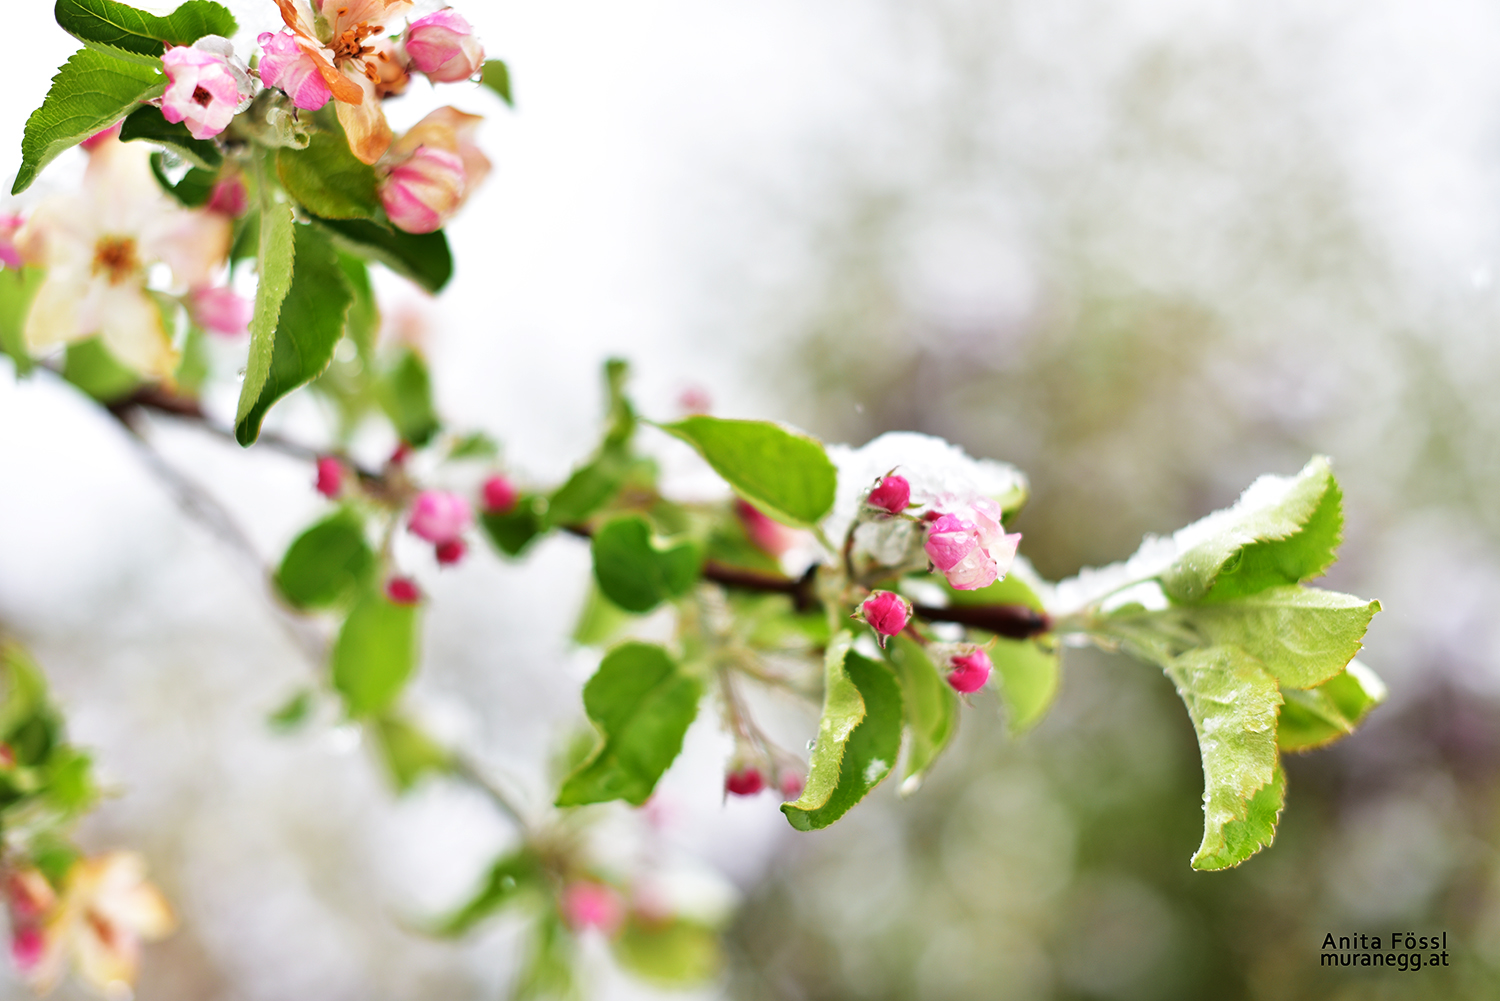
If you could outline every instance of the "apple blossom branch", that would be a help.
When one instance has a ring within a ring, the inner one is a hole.
[[[104,406],[127,432],[149,472],[165,485],[181,509],[244,559],[265,583],[273,574],[230,511],[209,491],[180,472],[164,458],[138,424],[140,413],[150,411],[187,421],[233,442],[233,429],[216,425],[194,401],[151,386]],[[454,752],[450,759],[449,775],[474,787],[524,832],[532,826],[509,794],[483,773],[478,763],[463,753]],[[311,627],[310,622],[276,599],[277,619],[315,671],[327,662],[327,644]],[[283,437],[263,433],[259,443],[300,459],[314,461],[321,456],[316,449]],[[383,475],[355,467],[362,480],[383,481]]]

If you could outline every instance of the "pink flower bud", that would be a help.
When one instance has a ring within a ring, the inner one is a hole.
[[[0,768],[11,768],[16,764],[16,760],[13,748],[7,743],[0,743]]]
[[[122,129],[122,122],[118,122],[113,125],[96,133],[78,144],[90,154],[99,147],[113,140],[117,139]]]
[[[427,233],[440,229],[462,203],[467,182],[463,161],[457,153],[422,145],[407,159],[393,168],[380,185],[381,203],[394,226],[411,233]]]
[[[289,30],[276,33],[266,32],[257,37],[262,50],[259,71],[263,86],[281,89],[290,98],[294,106],[306,110],[318,110],[331,98],[332,94],[315,61],[298,43],[295,36]]]
[[[971,653],[953,656],[950,661],[951,669],[947,676],[948,683],[960,693],[968,694],[977,691],[987,682],[993,669],[992,663],[986,652],[981,649],[976,649]]]
[[[774,557],[780,557],[796,543],[797,537],[795,531],[778,523],[744,500],[736,499],[734,507],[750,541],[759,548]]]
[[[520,492],[509,479],[502,475],[497,474],[487,478],[482,487],[483,504],[486,511],[493,514],[506,514],[515,508]]]
[[[405,37],[405,47],[412,66],[435,82],[458,82],[472,77],[483,68],[484,56],[483,49],[470,24],[454,10],[448,8],[418,19],[410,25]]]
[[[466,543],[461,539],[453,539],[448,541],[440,543],[435,546],[435,555],[438,563],[445,566],[455,564],[462,560],[467,551]]]
[[[206,287],[194,290],[189,294],[187,306],[193,321],[204,329],[228,337],[237,337],[246,333],[253,314],[253,301],[226,287]]]
[[[797,772],[788,771],[781,774],[779,781],[779,788],[785,800],[794,800],[799,798],[805,786],[805,778]]]
[[[40,929],[34,926],[21,926],[14,929],[11,950],[14,964],[23,974],[28,973],[37,967],[41,960],[45,951],[45,939]]]
[[[249,207],[248,192],[242,179],[238,174],[217,181],[206,204],[207,210],[233,218],[238,218],[244,215]]]
[[[897,635],[905,628],[911,613],[911,606],[906,600],[893,592],[885,591],[875,591],[860,606],[860,615],[879,635],[883,646],[886,637]]]
[[[440,544],[457,540],[472,522],[471,505],[461,496],[452,492],[437,490],[425,490],[418,494],[413,504],[408,523],[409,531],[434,544]]]
[[[909,482],[903,477],[898,475],[888,475],[870,492],[867,501],[871,506],[884,509],[893,514],[898,514],[905,510],[910,502],[911,490]]]
[[[387,596],[391,602],[401,605],[414,605],[419,603],[422,597],[421,592],[416,583],[411,578],[403,577],[393,577],[388,580],[385,588]]]
[[[161,104],[162,115],[169,123],[185,122],[194,139],[208,139],[221,133],[233,118],[243,98],[250,96],[241,93],[240,84],[227,58],[223,55],[192,46],[171,46],[161,58],[168,82]]]
[[[10,269],[19,269],[24,265],[20,253],[15,241],[15,234],[24,224],[25,220],[22,216],[13,214],[2,214],[0,218],[0,262]]]
[[[618,893],[608,886],[592,882],[573,882],[565,888],[561,903],[561,908],[564,918],[571,927],[580,930],[593,927],[611,934],[619,925],[624,915],[624,910]]]
[[[344,471],[343,465],[338,459],[331,456],[325,456],[318,459],[316,469],[316,488],[319,493],[330,499],[336,499],[342,491]]]
[[[944,514],[931,523],[924,549],[938,572],[946,573],[971,554],[979,545],[976,526],[952,514]]]
[[[759,769],[753,766],[746,766],[727,773],[725,780],[725,792],[739,796],[752,796],[761,792],[765,787],[765,777]]]

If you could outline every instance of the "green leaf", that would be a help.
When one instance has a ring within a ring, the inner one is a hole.
[[[125,52],[160,57],[166,45],[189,45],[205,35],[233,36],[239,28],[229,9],[208,0],[189,0],[165,17],[150,14],[111,0],[58,0],[55,10],[56,20],[61,27],[85,43],[102,45]]]
[[[1007,717],[1012,733],[1020,735],[1039,722],[1056,695],[1060,676],[1058,647],[1051,639],[1011,640],[1002,637],[997,639],[989,654],[1000,678],[1000,691],[1007,710]]]
[[[15,641],[0,639],[0,668],[3,672],[3,699],[0,703],[0,740],[11,742],[18,729],[38,715],[48,710],[48,691],[44,674],[26,650]]]
[[[1381,604],[1336,592],[1291,585],[1275,587],[1227,602],[1180,609],[1181,614],[1212,645],[1235,645],[1257,658],[1278,681],[1290,688],[1312,688],[1342,671],[1361,647],[1361,640]]]
[[[1285,803],[1286,776],[1279,761],[1275,767],[1271,782],[1256,792],[1247,805],[1245,819],[1226,822],[1222,832],[1224,848],[1213,855],[1205,856],[1200,853],[1194,860],[1195,868],[1208,871],[1234,867],[1264,847],[1269,847],[1274,839],[1277,824]]]
[[[770,516],[791,525],[812,529],[832,508],[838,473],[818,440],[768,422],[694,416],[661,428],[693,446],[716,471],[739,493]]]
[[[547,912],[532,924],[530,941],[510,995],[510,1001],[571,1001],[579,997],[574,970],[575,958],[574,938],[555,909],[549,908]]]
[[[155,67],[124,61],[87,48],[75,53],[59,70],[43,103],[27,120],[22,141],[22,161],[11,192],[17,194],[29,187],[39,172],[60,153],[120,120],[139,103],[161,95],[165,87],[165,78],[158,63]]]
[[[1173,536],[1185,549],[1161,578],[1163,590],[1176,602],[1226,600],[1276,586],[1299,583],[1321,575],[1333,563],[1342,532],[1341,496],[1327,457],[1314,457],[1296,477],[1263,476],[1253,484],[1233,507],[1214,513]]]
[[[424,776],[449,770],[453,760],[448,751],[415,726],[397,716],[386,714],[375,719],[372,730],[381,759],[397,792],[405,794]]]
[[[183,343],[181,358],[173,377],[180,395],[195,397],[199,395],[204,384],[212,371],[212,360],[209,355],[207,340],[208,335],[200,328],[195,325],[190,325]]]
[[[1276,741],[1276,717],[1282,701],[1275,679],[1253,658],[1234,647],[1220,646],[1192,650],[1163,665],[1187,708],[1198,738],[1205,780],[1204,805],[1205,824],[1203,841],[1192,862],[1195,869],[1217,869],[1237,865],[1271,840],[1282,797]]]
[[[371,581],[377,568],[377,558],[365,540],[363,519],[355,511],[344,508],[310,527],[295,539],[286,552],[273,578],[278,591],[293,608],[304,610],[328,608],[343,604],[352,598]]]
[[[424,234],[412,234],[372,221],[360,219],[328,219],[315,217],[314,221],[331,234],[342,249],[361,257],[378,261],[397,273],[412,280],[433,294],[441,290],[452,276],[453,262],[446,238],[441,230]]]
[[[612,943],[615,958],[623,968],[643,979],[668,987],[687,987],[713,979],[723,965],[717,932],[706,925],[677,918],[652,920],[638,913],[632,913]]]
[[[901,682],[906,725],[909,735],[905,774],[900,789],[902,795],[909,795],[919,788],[932,764],[956,734],[958,719],[958,695],[941,675],[922,646],[904,633],[892,638],[889,652],[890,660]]]
[[[543,873],[536,858],[529,849],[523,849],[498,859],[490,868],[470,899],[445,918],[439,921],[433,930],[435,934],[445,937],[454,937],[464,934],[482,921],[498,913],[528,891],[542,888]]]
[[[280,304],[268,359],[261,347],[261,302],[258,294],[255,315],[251,323],[252,349],[236,422],[236,437],[243,446],[255,442],[266,412],[277,400],[316,377],[331,361],[334,348],[342,333],[352,296],[329,240],[317,228],[293,225],[292,282]],[[275,240],[274,227],[263,225],[262,285],[272,276],[264,253],[268,235]]]
[[[605,361],[604,373],[607,403],[607,429],[604,442],[605,448],[624,446],[633,435],[638,421],[634,407],[625,390],[629,377],[629,365],[623,358],[610,358]]]
[[[380,403],[402,440],[418,447],[425,446],[442,426],[433,406],[430,377],[426,363],[418,353],[410,348],[403,348],[396,362],[380,381],[376,391]]]
[[[229,263],[232,269],[243,261],[255,258],[259,252],[260,230],[260,211],[253,202],[245,215],[234,222],[234,232],[229,254]]]
[[[332,652],[332,679],[334,688],[343,696],[349,716],[356,717],[379,715],[389,709],[414,670],[418,655],[418,629],[417,606],[393,603],[377,588],[364,593],[354,606],[339,633]]]
[[[604,646],[616,639],[635,618],[614,603],[606,599],[595,582],[591,582],[585,601],[572,635],[573,642],[582,646]]]
[[[354,156],[342,131],[320,131],[312,134],[306,149],[281,148],[276,155],[277,174],[288,194],[314,215],[327,219],[372,219],[380,209],[375,170]]]
[[[40,268],[7,269],[0,270],[0,350],[12,359],[17,376],[23,377],[29,374],[34,366],[24,335],[25,321],[36,293],[45,279],[45,271]]]
[[[364,260],[339,250],[338,261],[353,296],[346,320],[346,333],[357,348],[362,364],[370,366],[373,355],[375,342],[380,326],[380,316],[368,272],[368,268]]]
[[[483,66],[481,83],[493,91],[509,106],[514,107],[509,70],[505,62],[498,59],[490,59],[485,62]]]
[[[706,560],[726,566],[755,570],[765,573],[782,576],[784,571],[779,561],[751,541],[742,520],[733,513],[732,508],[726,505],[721,515],[714,519],[706,547]]]
[[[66,816],[75,816],[86,812],[93,807],[98,798],[98,790],[93,778],[92,759],[88,754],[70,746],[63,745],[46,763],[44,780],[45,798],[53,808]]]
[[[556,802],[559,807],[623,799],[637,807],[646,801],[662,774],[679,753],[686,730],[696,716],[702,688],[698,680],[682,673],[675,661],[659,646],[635,642],[619,645],[605,656],[598,670],[583,689],[585,711],[602,736],[593,753],[564,781]]]
[[[258,433],[247,435],[240,430],[258,403],[270,375],[276,340],[275,336],[284,300],[293,280],[295,245],[293,216],[290,203],[276,202],[268,185],[262,182],[260,195],[261,209],[259,213],[257,264],[259,279],[249,332],[251,340],[247,365],[236,415],[236,437],[240,444],[249,445]]]
[[[824,649],[824,702],[820,718],[818,735],[812,746],[808,777],[802,795],[795,803],[782,805],[794,827],[799,825],[789,809],[797,810],[797,818],[824,806],[837,788],[846,745],[852,733],[867,713],[859,688],[846,672],[846,661],[852,648],[853,636],[849,630],[839,630]]]
[[[554,492],[548,500],[546,519],[548,526],[580,524],[611,500],[619,491],[631,469],[632,461],[628,453],[619,448],[605,448],[598,456],[574,471],[566,482]]]
[[[864,709],[862,716],[841,743],[836,785],[818,800],[810,799],[805,788],[802,799],[780,807],[794,828],[805,831],[825,828],[835,822],[884,779],[894,765],[901,743],[903,712],[901,689],[887,666],[850,651],[844,656],[842,674],[855,689]],[[827,787],[826,775],[819,775],[820,765],[827,769],[826,760],[819,761],[825,740],[834,740],[851,714],[846,711],[841,713],[834,725],[826,728],[821,721],[818,742],[814,750],[808,789],[817,781],[821,790]],[[828,707],[825,701],[825,721],[828,717]]]
[[[653,538],[650,524],[640,515],[630,515],[609,521],[595,533],[591,545],[595,577],[604,595],[625,611],[645,614],[666,600],[686,594],[698,577],[702,561],[700,548],[688,541],[669,548],[658,545]]]
[[[170,178],[164,163],[165,154],[159,152],[151,154],[150,161],[152,172],[161,188],[177,202],[187,208],[201,208],[211,198],[217,177],[216,171],[189,168],[175,184]]]
[[[314,693],[309,689],[304,688],[296,693],[268,716],[267,723],[274,730],[284,733],[289,733],[299,728],[308,718],[314,706]]]
[[[513,557],[520,556],[545,529],[544,519],[537,511],[537,498],[532,495],[522,495],[512,510],[505,513],[485,512],[480,515],[480,524],[493,545],[506,556]]]
[[[94,399],[107,403],[127,396],[142,383],[139,374],[120,363],[107,349],[98,336],[69,344],[66,351],[63,372],[65,378]]]
[[[1306,690],[1282,689],[1284,701],[1278,722],[1277,736],[1279,749],[1284,752],[1299,752],[1323,746],[1352,732],[1373,707],[1384,701],[1387,694],[1386,686],[1372,671],[1358,660],[1352,660],[1344,670],[1318,687]]]
[[[1015,572],[986,587],[967,591],[955,589],[943,579],[941,583],[952,605],[1023,605],[1041,612],[1046,611],[1043,603],[1030,586],[1025,583]]]
[[[185,124],[168,122],[157,107],[143,104],[123,120],[120,136],[121,141],[148,141],[165,147],[200,169],[217,172],[223,162],[223,156],[214,141],[194,139]]]
[[[453,444],[448,453],[447,460],[454,461],[471,459],[480,460],[494,460],[499,454],[499,444],[485,432],[471,432]]]

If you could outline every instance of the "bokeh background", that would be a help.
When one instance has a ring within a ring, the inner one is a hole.
[[[442,100],[491,117],[483,139],[498,169],[450,232],[460,271],[435,302],[393,278],[380,286],[388,314],[423,326],[445,414],[503,438],[509,464],[539,482],[556,481],[590,447],[599,415],[597,364],[611,352],[632,357],[642,409],[671,417],[684,389],[706,389],[718,414],[789,419],[831,441],[861,442],[888,428],[924,430],[1025,468],[1035,486],[1022,548],[1050,578],[1129,555],[1143,532],[1165,532],[1228,502],[1259,472],[1293,473],[1313,452],[1333,455],[1346,494],[1347,540],[1329,586],[1383,600],[1363,658],[1391,684],[1391,701],[1343,744],[1289,761],[1289,804],[1275,846],[1229,874],[1192,873],[1202,779],[1187,715],[1158,671],[1123,659],[1070,650],[1055,710],[1034,734],[1012,739],[992,698],[966,712],[959,744],[915,798],[884,788],[829,832],[795,836],[767,798],[720,804],[719,773],[730,743],[702,720],[666,783],[649,850],[671,853],[717,901],[738,900],[725,979],[694,997],[821,999],[1491,998],[1500,995],[1500,615],[1500,88],[1500,10],[1479,0],[1227,3],[1180,0],[767,0],[731,3],[471,0],[460,7],[514,72],[518,109],[464,87],[404,97],[391,116],[405,125]],[[17,385],[0,365],[0,623],[32,646],[118,793],[80,831],[87,847],[140,847],[184,919],[177,936],[147,954],[143,999],[497,998],[516,959],[516,928],[503,921],[456,946],[424,939],[408,926],[461,896],[513,834],[473,793],[437,784],[397,801],[330,707],[298,735],[272,734],[264,717],[309,678],[310,667],[266,598],[260,569],[188,519],[107,415],[43,378]],[[587,551],[559,538],[517,568],[480,554],[443,576],[423,568],[433,599],[415,711],[537,801],[593,661],[565,639],[585,591]],[[161,423],[152,434],[164,455],[228,504],[267,561],[320,509],[306,466]],[[0,136],[13,149],[53,70],[74,48],[42,4],[11,5]],[[1318,968],[1324,933],[1448,932],[1451,968],[1361,973]],[[591,996],[648,997],[591,950]],[[270,0],[235,0],[246,35],[275,26]],[[289,430],[317,428],[316,407],[289,403],[273,418]],[[37,193],[70,184],[79,163],[60,159]]]

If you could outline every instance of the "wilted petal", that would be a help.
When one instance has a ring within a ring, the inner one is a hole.
[[[78,339],[86,334],[80,329],[79,304],[87,286],[75,276],[62,273],[50,272],[35,296],[24,326],[24,335],[28,349],[33,353],[42,353],[60,344]]]
[[[357,104],[347,103],[335,90],[335,96],[339,99],[336,107],[338,118],[348,138],[351,150],[358,159],[367,164],[373,164],[383,156],[392,144],[393,134],[375,93],[375,84],[363,76],[352,78],[346,76],[342,78],[357,86],[363,95],[363,100]]]
[[[139,285],[111,286],[105,295],[98,332],[111,354],[123,364],[151,378],[164,379],[176,370],[180,357],[172,345],[155,302]]]

